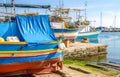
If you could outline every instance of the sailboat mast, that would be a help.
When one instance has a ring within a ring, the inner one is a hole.
[[[100,26],[102,29],[102,11],[100,14]]]
[[[115,30],[116,26],[116,17],[115,15],[113,22],[113,31],[117,31]]]
[[[114,22],[114,29],[116,26],[116,17],[115,15]]]

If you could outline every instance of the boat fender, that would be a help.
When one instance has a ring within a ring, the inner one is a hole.
[[[59,43],[58,46],[60,49],[65,49],[66,48],[64,43]]]
[[[89,39],[87,38],[85,38],[80,41],[83,43],[89,43]]]

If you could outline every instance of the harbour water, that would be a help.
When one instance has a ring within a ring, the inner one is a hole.
[[[98,43],[107,44],[108,45],[107,50],[107,54],[100,55],[86,58],[82,61],[89,62],[104,62],[113,64],[118,65],[120,65],[120,32],[101,32],[98,38],[99,39],[94,39],[89,41],[93,43]]]
[[[106,62],[120,65],[120,32],[101,32],[100,36],[99,34],[99,40],[98,38],[99,43],[103,43],[108,45],[107,50],[106,61],[105,59]]]

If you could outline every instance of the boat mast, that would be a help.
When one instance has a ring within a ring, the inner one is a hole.
[[[102,11],[100,14],[100,26],[102,29]]]
[[[85,1],[85,20],[83,21],[87,22],[87,13],[86,15],[87,7],[87,1]],[[89,31],[89,27],[88,25],[85,29],[85,31]]]
[[[63,0],[59,0],[59,7],[58,11],[60,16],[62,16],[63,7],[64,5]]]
[[[86,16],[87,4],[87,0],[85,3],[85,22],[87,18],[86,17],[88,16]]]
[[[100,29],[103,30],[102,27],[102,11],[100,14]]]
[[[116,25],[116,17],[115,15],[113,22],[113,31],[115,31]]]
[[[116,15],[115,17],[115,21],[114,28],[116,28]]]
[[[6,1],[7,0],[4,0],[3,3],[3,7],[5,7],[5,12],[7,13]]]
[[[62,1],[62,8],[64,8],[64,4],[63,0]]]
[[[61,0],[59,0],[59,9],[58,13],[61,17],[62,10],[61,12]]]
[[[13,8],[14,14],[15,17],[16,15],[16,11],[14,3],[14,0],[11,0],[11,4]]]
[[[62,13],[64,10],[63,9],[64,3],[63,5],[63,0],[59,0],[59,4],[58,15],[59,13],[61,18],[62,17]],[[62,31],[62,37],[64,37],[63,32],[63,30]],[[64,29],[63,25],[62,28],[62,29]],[[64,23],[63,24],[64,26]]]

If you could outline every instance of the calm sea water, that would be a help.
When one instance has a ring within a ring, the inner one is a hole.
[[[120,32],[101,32],[100,36],[99,34],[99,40],[98,38],[99,43],[108,44],[107,50],[107,54],[105,60],[106,58],[106,62],[117,64],[119,64],[120,66]]]
[[[90,41],[94,43],[98,42],[103,44],[107,44],[108,45],[107,50],[107,54],[103,55],[101,55],[90,57],[84,59],[83,61],[88,62],[103,62],[110,63],[118,65],[120,65],[120,32],[101,32],[101,34],[100,34],[98,39],[96,40],[92,40]]]

